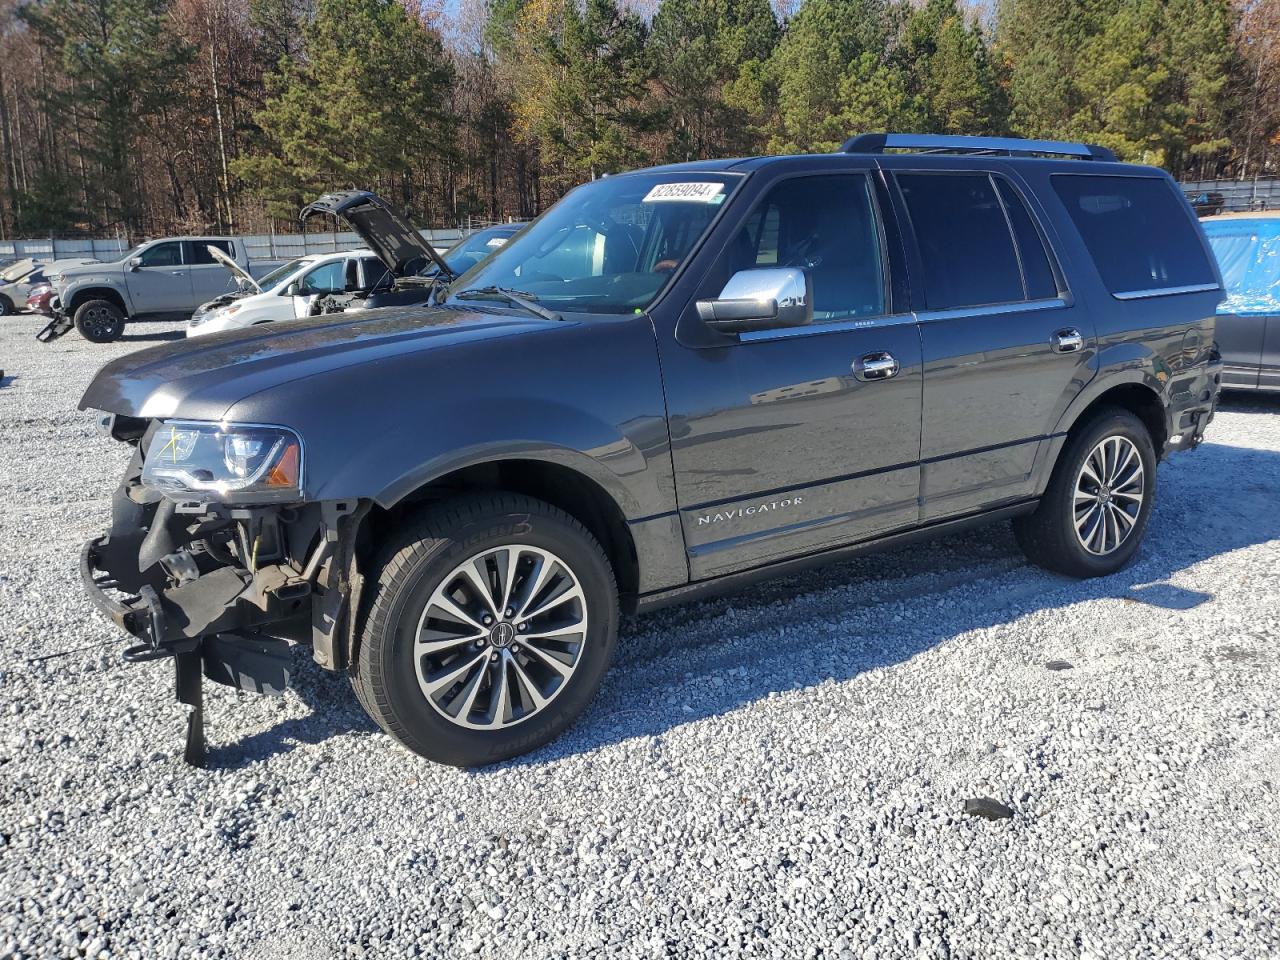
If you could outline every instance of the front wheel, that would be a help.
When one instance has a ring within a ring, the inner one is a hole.
[[[1072,576],[1086,578],[1106,575],[1122,569],[1132,558],[1140,546],[1151,511],[1156,487],[1156,455],[1151,436],[1144,423],[1131,413],[1122,409],[1109,409],[1099,413],[1069,439],[1055,467],[1052,478],[1036,511],[1013,522],[1016,539],[1030,560],[1043,567]]]
[[[87,340],[97,343],[111,342],[122,336],[125,320],[124,313],[113,303],[107,300],[89,300],[77,308],[74,315],[75,326]]]
[[[0,316],[7,316],[16,312],[14,302],[6,295],[0,293]]]
[[[362,705],[384,730],[424,758],[459,766],[480,766],[528,752],[558,736],[588,706],[607,670],[616,640],[618,607],[615,578],[601,546],[581,524],[552,506],[520,495],[474,496],[427,508],[405,525],[385,553],[366,613],[352,680]]]

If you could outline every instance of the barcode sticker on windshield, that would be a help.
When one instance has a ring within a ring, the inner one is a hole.
[[[663,184],[653,187],[643,199],[644,203],[665,202],[687,202],[718,203],[723,199],[722,192],[725,184],[714,182],[687,182]]]

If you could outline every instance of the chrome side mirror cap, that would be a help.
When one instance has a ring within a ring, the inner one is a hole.
[[[697,301],[696,306],[700,318],[712,328],[725,333],[735,333],[807,325],[813,321],[812,285],[808,275],[800,268],[757,268],[739,271],[730,278],[716,299]]]

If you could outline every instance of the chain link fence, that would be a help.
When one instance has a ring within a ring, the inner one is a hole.
[[[1280,209],[1280,179],[1257,179],[1245,181],[1231,180],[1186,181],[1179,184],[1199,216],[1207,216],[1227,212],[1253,212]]]
[[[363,244],[355,232],[333,232],[327,233],[248,235],[240,237],[251,260],[286,260],[307,255],[339,252],[360,248]],[[128,248],[122,238],[95,239],[46,238],[6,241],[0,241],[0,261],[30,258],[45,262],[67,258],[86,258],[105,261],[119,258]],[[449,247],[482,225],[476,224],[461,228],[419,231],[434,246],[441,249]]]

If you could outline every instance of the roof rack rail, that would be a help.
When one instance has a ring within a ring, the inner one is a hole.
[[[843,144],[840,152],[877,154],[893,149],[932,153],[1011,156],[1046,154],[1101,161],[1115,162],[1117,158],[1110,149],[1091,144],[1006,137],[966,136],[926,134],[869,133],[853,136]]]

